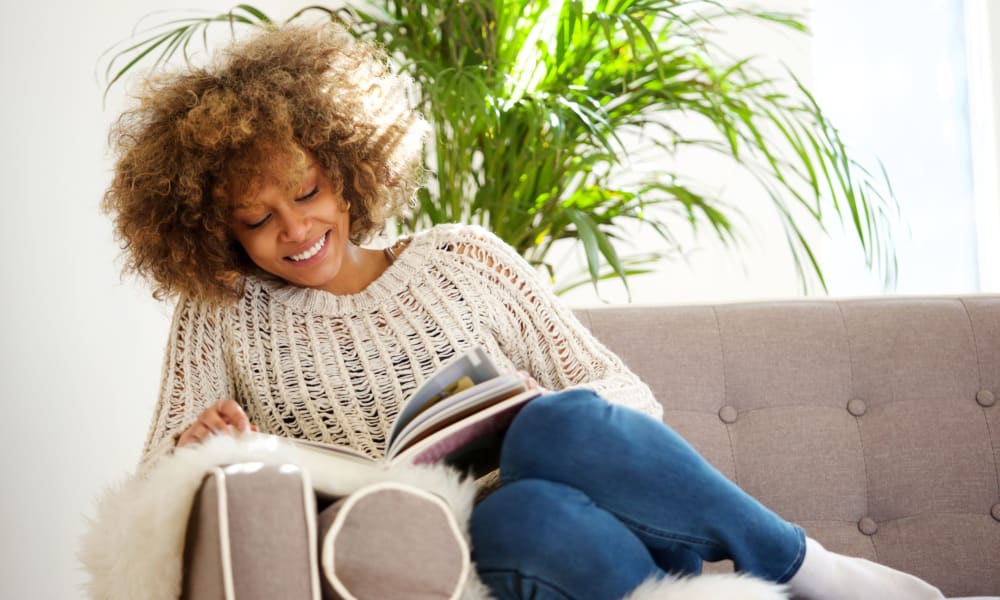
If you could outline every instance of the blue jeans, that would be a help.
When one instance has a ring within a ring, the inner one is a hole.
[[[723,476],[670,428],[636,411],[611,404],[588,390],[572,390],[542,396],[524,407],[507,432],[501,455],[501,475],[504,485],[474,508],[470,524],[474,558],[481,579],[499,599],[609,600],[623,597],[651,575],[700,573],[702,561],[733,560],[737,570],[783,584],[799,569],[805,552],[805,537],[802,529],[780,518]]]

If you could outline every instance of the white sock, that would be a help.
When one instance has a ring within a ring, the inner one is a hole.
[[[799,570],[787,584],[794,595],[807,600],[943,600],[944,596],[938,589],[913,576],[867,560],[830,552],[813,539],[807,538],[804,560]]]

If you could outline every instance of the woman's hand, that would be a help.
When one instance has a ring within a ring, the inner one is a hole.
[[[536,390],[542,393],[549,391],[544,388],[536,381],[532,375],[525,371],[519,370],[517,373],[524,381],[526,385],[527,389]]]
[[[232,400],[221,400],[203,411],[198,417],[197,421],[179,436],[176,445],[178,447],[204,442],[212,434],[230,435],[232,428],[240,432],[257,431],[256,427],[250,424],[249,420],[243,410],[238,403]]]

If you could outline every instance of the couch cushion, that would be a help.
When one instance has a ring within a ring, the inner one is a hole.
[[[338,501],[320,514],[321,560],[325,597],[346,600],[448,600],[459,596],[470,569],[469,548],[448,505],[435,495],[413,487],[394,483],[380,483],[365,487]]]

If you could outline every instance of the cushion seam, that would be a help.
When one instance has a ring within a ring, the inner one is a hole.
[[[729,382],[726,365],[726,356],[717,307],[713,306],[712,311],[719,348],[723,383],[723,405],[729,402]],[[732,424],[723,422],[724,424],[729,444],[730,455],[733,465],[733,480],[739,487],[739,473],[738,466],[735,454],[735,447],[732,435]]]
[[[969,324],[970,332],[972,337],[974,350],[976,354],[976,358],[977,372],[979,379],[977,388],[981,390],[986,388],[983,379],[982,362],[979,350],[979,343],[972,317],[965,299],[959,298]],[[994,472],[997,489],[997,493],[996,497],[1000,499],[1000,461],[997,460],[998,450],[994,442],[994,437],[993,432],[990,426],[990,421],[986,413],[987,407],[981,406],[986,426],[994,461]]]
[[[863,462],[865,479],[865,503],[864,516],[869,516],[871,509],[871,485],[869,468],[867,462],[866,448],[864,436],[860,421],[861,417],[852,413],[855,424],[861,449],[861,457]],[[854,371],[855,357],[846,318],[841,302],[836,302],[841,324],[844,334],[848,352],[848,359],[849,393],[852,399],[855,395],[855,388]],[[878,549],[872,536],[868,536],[876,561],[878,560]],[[847,398],[849,403],[851,398]]]

